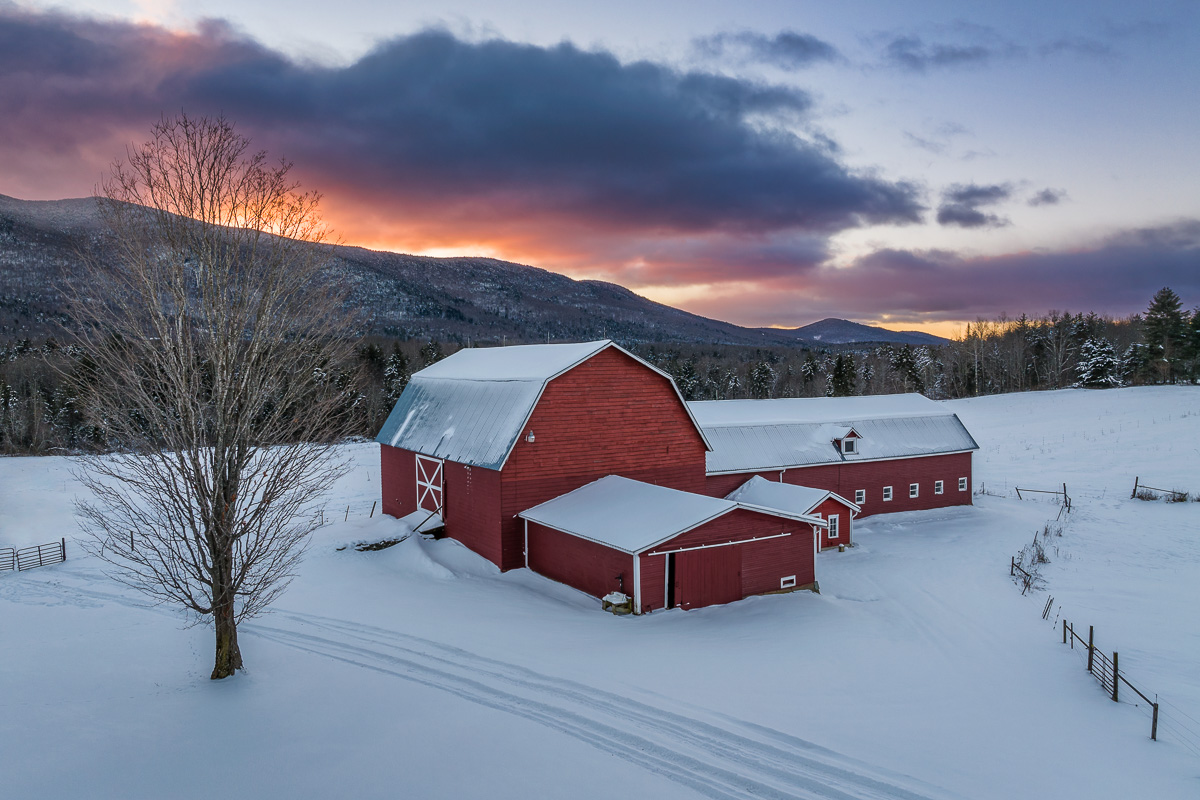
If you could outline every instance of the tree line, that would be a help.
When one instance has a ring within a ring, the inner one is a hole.
[[[960,336],[941,346],[877,345],[820,349],[624,343],[627,348],[672,375],[686,400],[869,395],[916,392],[938,399],[1071,387],[1103,388],[1129,385],[1194,383],[1200,380],[1200,309],[1187,311],[1175,291],[1165,287],[1154,296],[1145,313],[1117,321],[1092,314],[1053,312],[1037,317],[998,318],[971,323]],[[0,345],[0,454],[35,454],[105,450],[104,435],[85,420],[64,370],[82,373],[91,368],[74,346],[63,346],[52,338],[37,342],[26,339]],[[355,435],[373,437],[414,373],[462,347],[457,343],[372,337],[359,342],[346,362],[329,366],[326,378],[342,393],[340,409]]]

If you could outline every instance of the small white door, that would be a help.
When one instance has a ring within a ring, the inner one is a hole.
[[[416,481],[417,503],[418,509],[429,512],[440,511],[443,505],[443,460],[424,456],[417,454],[416,459]]]

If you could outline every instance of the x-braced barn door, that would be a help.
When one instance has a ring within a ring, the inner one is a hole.
[[[444,493],[443,482],[443,460],[416,454],[416,479],[417,505],[418,509],[430,512],[442,510]]]

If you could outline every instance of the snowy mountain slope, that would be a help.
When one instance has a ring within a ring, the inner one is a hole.
[[[1126,464],[1147,469],[1133,443],[1157,452],[1163,470],[1188,471],[1200,392],[1186,387],[1008,396],[950,403],[982,445],[976,476],[1003,497],[982,496],[975,507],[871,518],[856,528],[857,549],[822,554],[817,567],[824,594],[779,595],[691,612],[671,611],[634,619],[605,615],[591,598],[522,570],[503,574],[453,542],[412,540],[372,554],[335,549],[349,541],[396,535],[400,523],[367,515],[377,492],[377,455],[372,445],[350,446],[359,467],[342,481],[302,570],[275,613],[246,625],[241,636],[249,672],[215,686],[206,680],[212,635],[163,609],[146,609],[69,544],[71,560],[57,567],[0,576],[0,638],[8,655],[0,663],[0,737],[7,791],[15,797],[198,797],[210,795],[213,763],[247,796],[332,797],[611,797],[615,794],[662,797],[1196,797],[1198,761],[1179,738],[1150,743],[1140,708],[1110,702],[1040,615],[1046,594],[1023,598],[1007,577],[1008,560],[1057,510],[1050,502],[1016,500],[1013,483],[1067,481],[1077,506],[1046,575],[1057,603],[1120,650],[1132,677],[1195,718],[1200,624],[1190,613],[1156,624],[1173,608],[1195,608],[1200,577],[1200,505],[1144,504],[1120,492]],[[76,491],[63,458],[0,459],[0,545],[75,536],[68,499]],[[1150,519],[1156,536],[1130,549],[1130,527]]]
[[[894,344],[925,345],[942,345],[948,343],[947,339],[919,331],[895,331],[836,318],[827,318],[798,328],[781,331],[805,342],[817,344],[890,343]]]

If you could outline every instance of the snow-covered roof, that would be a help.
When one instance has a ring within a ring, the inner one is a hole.
[[[832,497],[856,512],[860,510],[859,506],[830,491],[809,487],[770,481],[760,476],[754,476],[725,498],[744,505],[780,511],[791,514],[809,514],[828,499]]]
[[[414,374],[376,437],[377,442],[460,463],[500,470],[522,432],[547,382],[611,346],[665,377],[669,376],[607,340],[575,344],[553,344],[464,349]],[[697,430],[704,439],[704,433],[697,424]]]
[[[736,509],[748,507],[734,501],[686,492],[617,476],[607,476],[520,513],[522,518],[630,553],[638,553]],[[783,516],[815,524],[822,524],[817,518],[789,512],[749,508],[751,510]]]
[[[689,406],[700,425],[705,428],[726,425],[754,425],[800,423],[831,423],[847,426],[859,420],[876,420],[885,418],[947,415],[941,404],[916,393],[846,397],[786,398],[755,400],[692,401]]]
[[[688,403],[693,415],[699,422],[713,448],[706,456],[708,473],[744,472],[820,464],[922,456],[975,450],[979,447],[955,414],[947,412],[941,405],[918,394],[840,398],[795,398],[762,400],[708,401]],[[843,436],[850,427],[860,436],[855,453],[844,453],[832,443]]]

